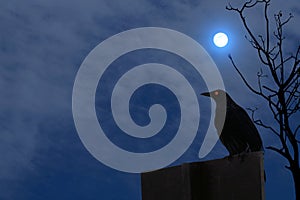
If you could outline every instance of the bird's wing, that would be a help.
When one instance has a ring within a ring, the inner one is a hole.
[[[248,115],[246,111],[242,108],[236,105],[233,109],[231,116],[235,119],[231,119],[232,121],[236,121],[236,125],[235,127],[239,130],[235,130],[238,135],[236,135],[237,139],[238,140],[242,140],[247,142],[251,151],[257,151],[262,150],[262,141],[260,136],[253,122]]]

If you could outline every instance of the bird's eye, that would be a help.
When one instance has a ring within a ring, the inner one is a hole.
[[[214,92],[215,96],[218,96],[220,94],[218,93],[220,92],[216,91]]]

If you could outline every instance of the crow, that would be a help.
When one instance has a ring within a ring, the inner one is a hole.
[[[250,152],[263,151],[263,146],[261,138],[254,124],[250,118],[245,110],[236,103],[233,100],[225,91],[221,90],[214,90],[216,91],[202,93],[201,95],[207,96],[212,98],[215,100],[216,104],[215,119],[214,123],[222,143],[226,148],[231,156],[238,154],[246,153]],[[225,122],[222,128],[219,116],[223,114],[220,112],[226,112]],[[226,104],[222,104],[222,103],[225,99],[226,96]],[[225,109],[225,105],[226,105],[226,111]]]

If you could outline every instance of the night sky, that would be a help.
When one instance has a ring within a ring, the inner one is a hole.
[[[248,90],[234,69],[228,58],[228,53],[232,56],[250,83],[257,84],[257,73],[261,65],[258,61],[256,52],[245,38],[245,32],[236,13],[227,11],[225,8],[229,1],[205,0],[177,0],[173,1],[143,0],[89,0],[85,1],[73,0],[57,0],[47,1],[29,0],[25,1],[9,0],[1,0],[0,5],[0,152],[2,158],[0,164],[0,199],[7,200],[66,199],[141,200],[140,174],[122,172],[104,165],[92,156],[82,143],[75,127],[72,112],[72,93],[76,75],[84,59],[97,45],[113,35],[130,29],[144,27],[159,27],[171,29],[183,33],[201,44],[214,61],[223,79],[226,90],[237,103],[245,108],[258,108],[257,117],[263,118],[267,123],[272,124],[271,114],[264,102]],[[142,139],[127,135],[117,126],[111,113],[110,102],[113,86],[122,75],[135,66],[147,63],[159,63],[171,66],[186,77],[191,84],[199,102],[200,115],[199,128],[193,142],[184,154],[171,165],[222,158],[229,154],[219,141],[206,157],[199,159],[198,154],[213,111],[209,99],[199,94],[208,91],[204,80],[187,61],[173,53],[152,49],[142,49],[125,54],[116,59],[105,72],[99,82],[95,96],[95,108],[98,120],[112,142],[126,150],[138,153],[157,150],[167,144],[175,137],[180,121],[180,105],[174,94],[167,88],[157,84],[147,84],[137,89],[130,100],[130,114],[136,124],[144,126],[150,123],[148,112],[152,104],[160,104],[164,107],[168,116],[165,125],[158,134],[150,138]],[[273,151],[265,150],[265,167],[267,176],[266,191],[266,199],[294,199],[293,182],[291,174],[285,169],[286,161]],[[287,53],[295,51],[299,44],[300,5],[298,0],[273,0],[269,11],[271,17],[281,9],[286,17],[291,12],[294,16],[286,28],[285,49]],[[246,13],[247,17],[256,34],[260,34],[264,28],[261,22],[264,13],[258,8]],[[213,43],[213,35],[220,31],[225,32],[230,40],[225,48],[217,48]],[[264,129],[258,127],[264,146],[280,144],[276,137]],[[240,5],[241,1],[232,1],[233,5]],[[299,124],[299,120],[294,120],[292,126]],[[106,52],[113,52],[113,47]]]

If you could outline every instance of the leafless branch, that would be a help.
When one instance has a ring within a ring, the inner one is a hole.
[[[291,158],[289,158],[289,157],[284,151],[282,147],[282,149],[278,149],[278,148],[272,146],[268,146],[268,147],[265,148],[271,150],[272,150],[278,153],[284,157],[289,160],[291,160]]]
[[[251,111],[251,118],[254,123],[257,124],[257,125],[270,130],[275,134],[278,136],[279,136],[279,134],[274,128],[263,123],[262,120],[255,119],[255,111],[257,111],[257,108],[253,109],[254,108],[247,108],[247,110]]]
[[[294,133],[295,138],[297,134],[300,129],[300,125],[298,125],[294,132]]]
[[[276,104],[273,103],[275,102],[269,101],[269,96],[268,98],[264,93],[263,93],[256,90],[248,83],[246,79],[240,71],[233,60],[232,56],[229,53],[229,56],[228,56],[231,61],[231,62],[235,69],[238,73],[239,75],[242,79],[246,86],[254,93],[258,95],[263,97],[264,99],[268,100],[271,104],[276,107]]]
[[[266,148],[276,152],[288,160],[290,166],[286,167],[293,173],[296,188],[295,191],[300,191],[300,177],[294,174],[300,174],[299,159],[300,161],[299,154],[300,142],[297,138],[300,128],[299,124],[293,132],[290,125],[291,120],[298,120],[294,118],[294,114],[300,111],[300,61],[299,57],[300,51],[300,46],[299,44],[294,54],[290,54],[290,56],[286,56],[285,47],[285,38],[284,31],[285,27],[293,17],[290,13],[288,17],[284,17],[281,11],[274,15],[274,22],[269,19],[268,9],[271,0],[249,0],[240,7],[234,7],[229,4],[226,9],[237,13],[247,34],[245,37],[256,52],[259,60],[267,70],[268,75],[271,75],[267,78],[275,83],[274,87],[269,85],[265,85],[263,79],[265,76],[261,67],[260,70],[257,74],[257,87],[253,87],[247,80],[243,74],[239,69],[230,54],[229,58],[234,68],[237,72],[248,89],[255,94],[261,96],[268,104],[276,123],[276,126],[270,126],[266,124],[260,119],[255,119],[254,114],[257,109],[250,109],[252,113],[251,117],[255,124],[270,130],[275,135],[279,138],[282,148],[279,148],[272,146]],[[265,31],[263,34],[255,35],[253,30],[248,24],[248,20],[246,20],[245,10],[252,8],[259,4],[263,4],[264,13]],[[269,27],[272,21],[275,25],[275,30],[271,32]],[[270,45],[271,40],[275,39],[275,44]],[[300,192],[295,196],[300,197]]]

